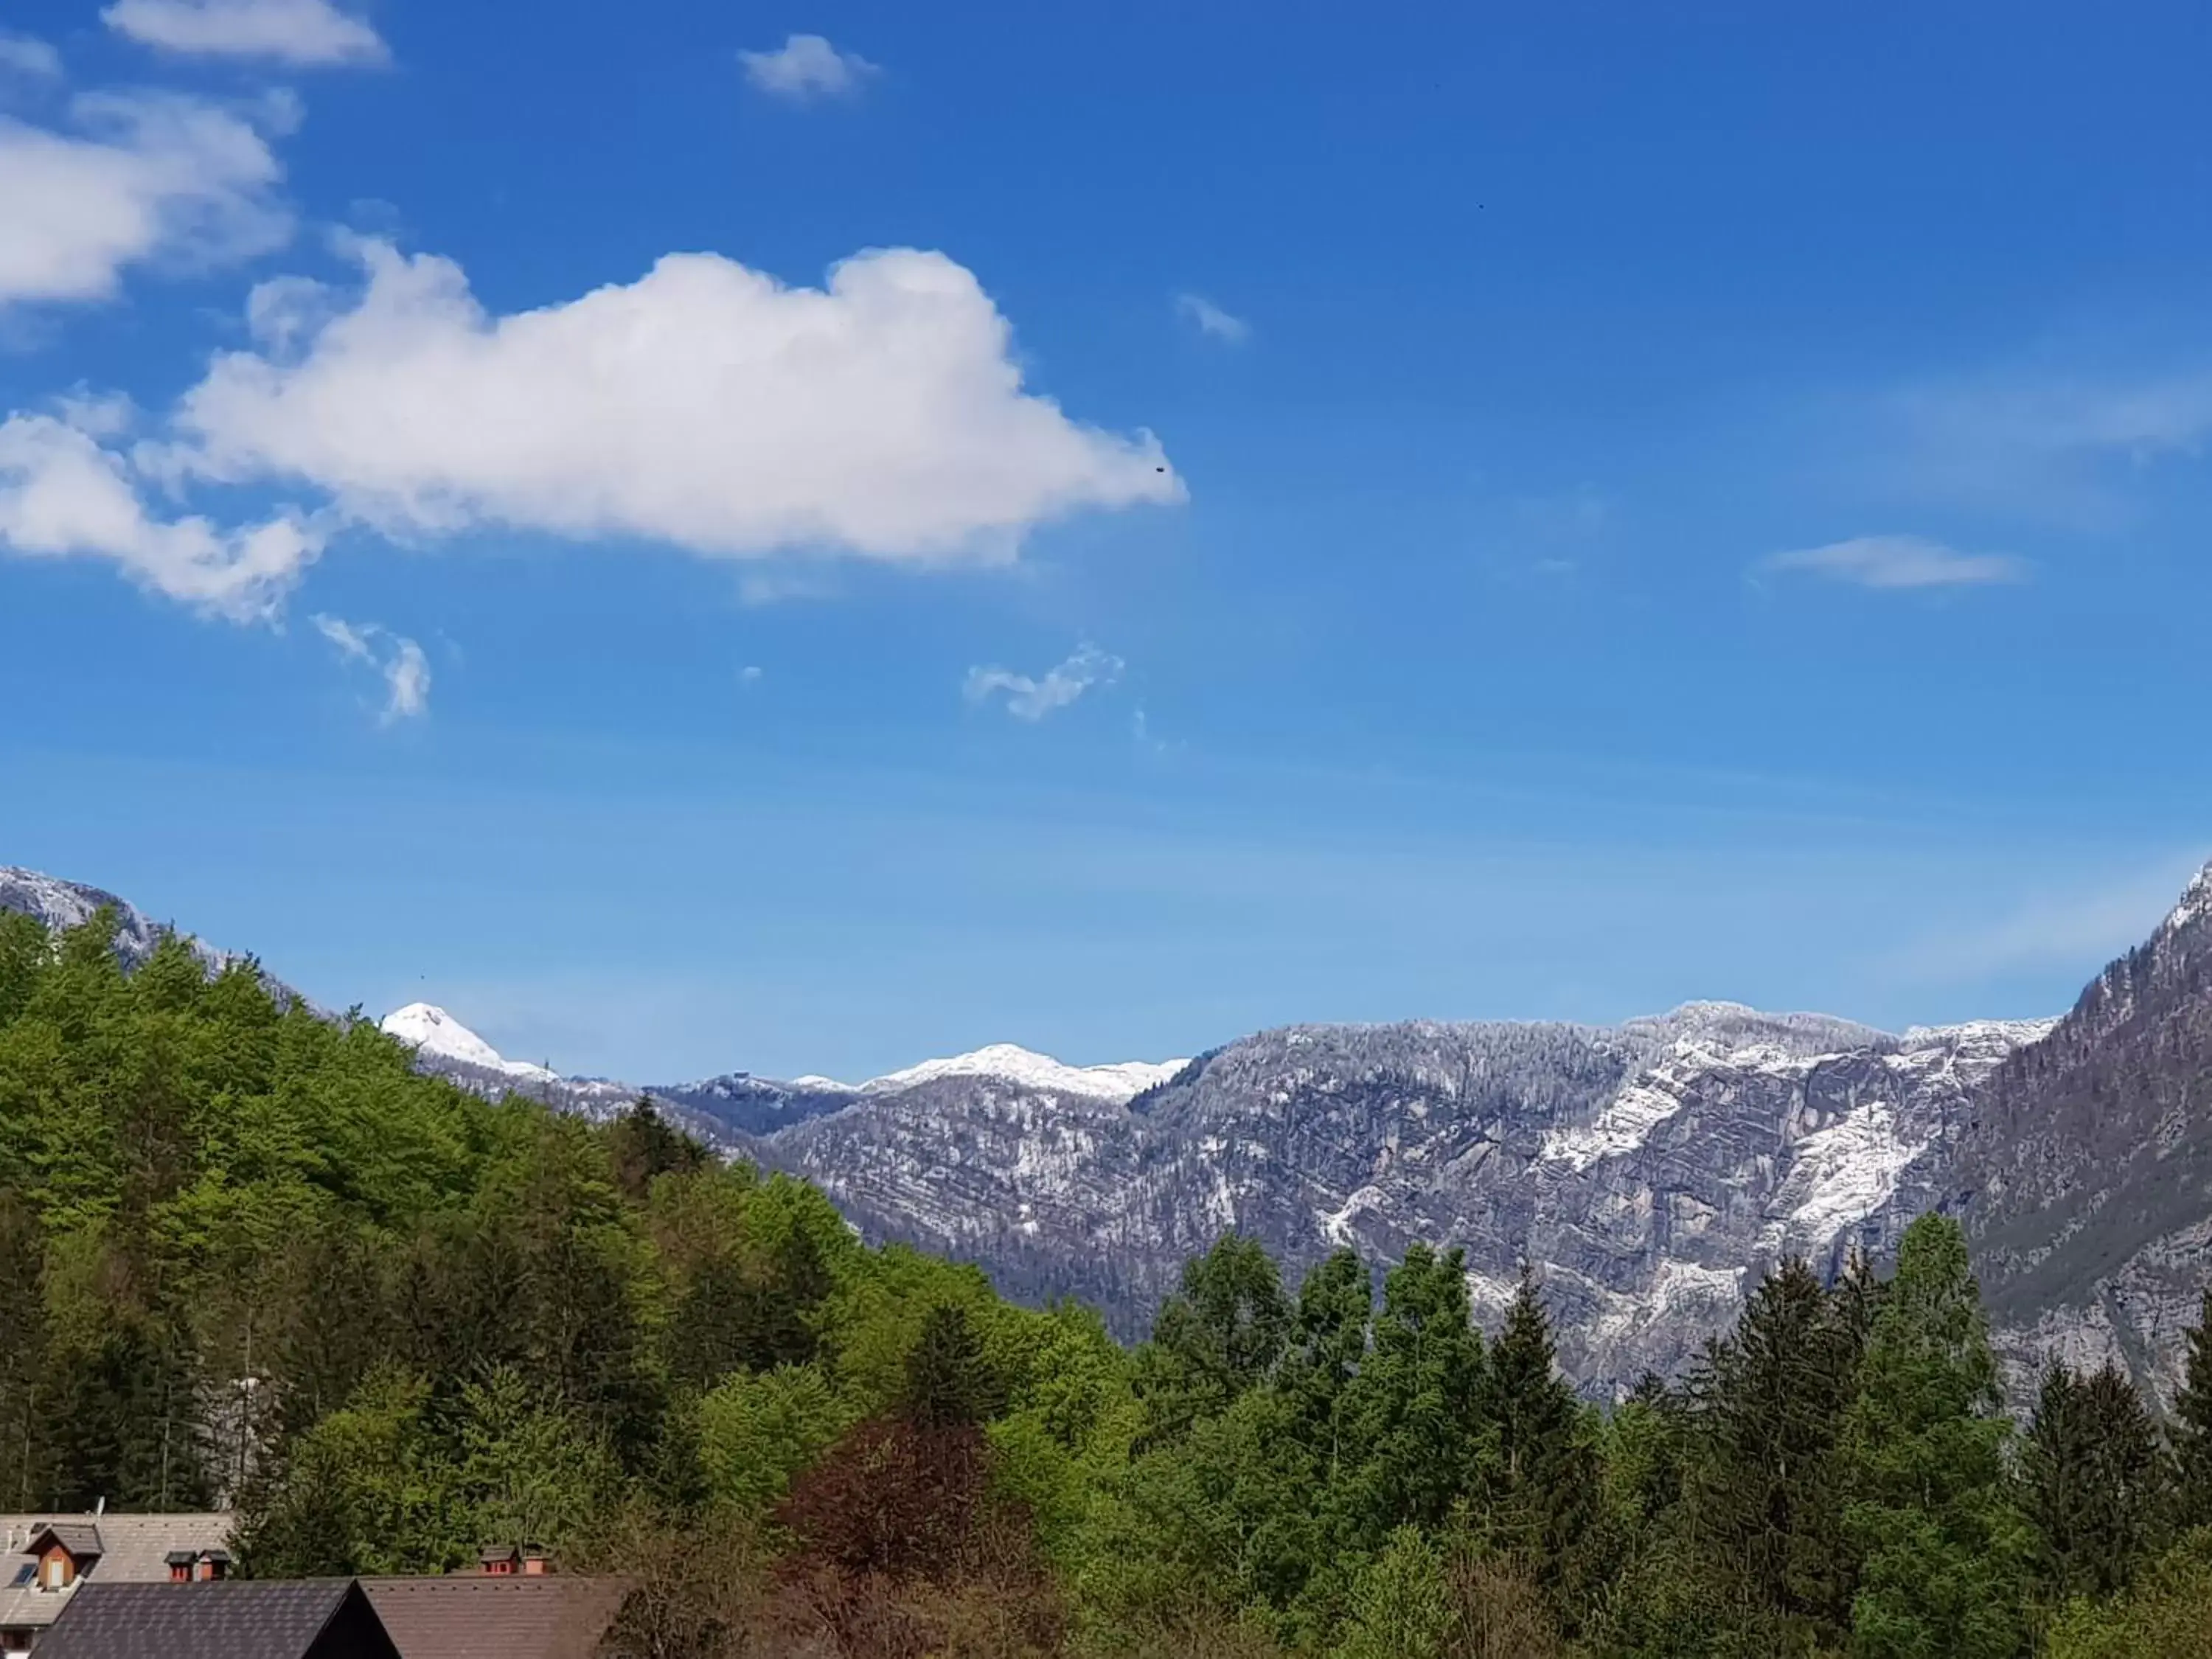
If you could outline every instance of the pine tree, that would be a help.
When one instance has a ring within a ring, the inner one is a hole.
[[[1703,1558],[1718,1577],[1740,1581],[1752,1602],[1786,1624],[1806,1625],[1826,1638],[1839,1637],[1849,1618],[1853,1575],[1841,1534],[1842,1503],[1837,1450],[1855,1384],[1859,1346],[1846,1309],[1826,1291],[1803,1261],[1792,1258],[1760,1284],[1730,1336],[1711,1346],[1686,1389],[1692,1457],[1686,1514]]]
[[[2129,1379],[2109,1364],[2086,1379],[2054,1361],[2044,1375],[2021,1457],[2021,1504],[2036,1533],[2038,1574],[2051,1599],[2111,1595],[2127,1585],[2142,1560],[2162,1540],[2171,1486],[2166,1457],[2152,1419]]]
[[[986,1421],[1003,1407],[1005,1394],[985,1355],[982,1343],[966,1308],[956,1303],[939,1303],[926,1314],[920,1337],[908,1356],[901,1403],[901,1415],[919,1427],[933,1430],[972,1427]]]
[[[1572,1389],[1557,1372],[1555,1345],[1532,1272],[1524,1269],[1514,1301],[1489,1353],[1480,1398],[1487,1437],[1481,1486],[1490,1527],[1501,1545],[1528,1565],[1541,1583],[1556,1591],[1569,1576],[1573,1557],[1595,1516],[1598,1486],[1595,1452]]]
[[[1844,1513],[1844,1533],[1862,1557],[1861,1580],[1852,1610],[1855,1650],[1868,1659],[2010,1659],[2021,1646],[2028,1531],[2009,1501],[2005,1462],[2011,1426],[2002,1413],[1996,1365],[1960,1228],[1948,1218],[1930,1214],[1916,1220],[1903,1235],[1897,1271],[1878,1299],[1842,1449],[1852,1498]]]

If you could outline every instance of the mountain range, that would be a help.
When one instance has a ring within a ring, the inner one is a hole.
[[[1763,1269],[1790,1254],[1835,1273],[1854,1250],[1881,1255],[1915,1214],[1936,1207],[1960,1215],[1974,1243],[2000,1344],[2017,1376],[2054,1351],[2081,1363],[2116,1357],[2156,1392],[2171,1390],[2212,1259],[2212,865],[2147,942],[2102,972],[2063,1018],[1883,1031],[1829,1017],[1703,1002],[1613,1026],[1485,1022],[1296,1026],[1247,1036],[1193,1059],[1079,1068],[1006,1044],[854,1083],[744,1074],[641,1087],[508,1060],[446,1012],[421,1003],[387,1016],[384,1029],[416,1047],[418,1065],[486,1094],[512,1091],[600,1118],[649,1092],[672,1117],[718,1147],[817,1182],[863,1232],[979,1262],[1009,1294],[1091,1299],[1125,1335],[1139,1333],[1187,1258],[1231,1226],[1260,1237],[1294,1270],[1342,1244],[1383,1263],[1418,1238],[1463,1248],[1477,1314],[1493,1321],[1528,1264],[1562,1323],[1562,1364],[1591,1394],[1615,1393],[1646,1370],[1675,1370],[1733,1316]],[[155,924],[111,895],[24,871],[0,869],[0,904],[65,925],[114,903],[126,963],[151,948]]]

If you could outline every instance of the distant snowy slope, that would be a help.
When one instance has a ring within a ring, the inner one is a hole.
[[[928,1060],[870,1080],[860,1086],[860,1092],[871,1096],[897,1092],[942,1079],[963,1077],[991,1079],[1042,1092],[1066,1094],[1122,1103],[1174,1077],[1188,1061],[1182,1058],[1157,1063],[1133,1061],[1079,1067],[1015,1045],[1000,1043],[959,1055]]]
[[[388,1014],[380,1023],[382,1031],[414,1047],[421,1054],[538,1083],[558,1081],[559,1074],[544,1066],[506,1060],[489,1043],[441,1008],[419,1001]]]

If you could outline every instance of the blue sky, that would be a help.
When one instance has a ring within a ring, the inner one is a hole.
[[[319,0],[16,0],[0,27],[0,857],[118,890],[340,1005],[438,1000],[512,1054],[645,1080],[729,1069],[860,1074],[1001,1039],[1086,1061],[1176,1054],[1291,1019],[1513,1016],[1613,1018],[1709,995],[1904,1024],[2052,1011],[2159,916],[2212,843],[2206,439],[2212,436],[2212,124],[2200,88],[2212,16],[2183,5],[1692,9],[813,6],[486,7]]]

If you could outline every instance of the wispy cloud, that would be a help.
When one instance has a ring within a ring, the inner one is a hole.
[[[399,636],[375,623],[354,624],[331,616],[318,615],[312,619],[315,627],[346,660],[371,667],[383,678],[386,697],[380,715],[380,723],[387,726],[427,714],[432,678],[425,653],[415,640]]]
[[[0,31],[0,70],[41,77],[59,76],[63,67],[59,52],[50,43],[37,38]]]
[[[806,102],[854,94],[869,79],[880,73],[879,67],[858,54],[841,50],[820,34],[793,33],[780,48],[768,51],[742,51],[738,55],[749,82],[764,93],[794,102]]]
[[[2069,360],[2033,362],[1901,386],[1851,410],[1845,438],[1877,488],[1905,501],[1955,503],[2011,519],[2107,532],[2125,523],[2173,473],[2201,465],[2212,442],[2212,366],[2203,351],[2179,349],[2167,354],[2169,366],[2150,370],[2111,362],[2106,353],[2075,351]]]
[[[1911,535],[1875,535],[1852,538],[1809,549],[1775,553],[1759,562],[1754,569],[1760,572],[1803,574],[1869,589],[1893,591],[1991,585],[2024,580],[2028,568],[2025,562],[2008,555],[1964,553],[1935,540]]]
[[[1177,295],[1175,303],[1177,313],[1202,334],[1235,345],[1247,342],[1252,331],[1248,321],[1233,314],[1206,298],[1194,293],[1186,292]]]
[[[963,691],[969,702],[980,704],[1003,692],[1008,714],[1031,723],[1075,702],[1094,686],[1111,684],[1126,667],[1121,659],[1086,642],[1064,661],[1037,678],[996,666],[979,666],[969,669]]]
[[[389,56],[385,44],[371,25],[324,0],[118,0],[100,14],[113,30],[142,44],[179,54],[269,58],[300,66],[380,63]]]
[[[2053,968],[2075,969],[2086,975],[2142,941],[2172,908],[2191,874],[2203,865],[2203,849],[2160,857],[2148,870],[2133,872],[2104,884],[2039,896],[1978,928],[1951,928],[1909,945],[1893,958],[1893,968],[1905,977],[1919,981],[1968,981]]]

